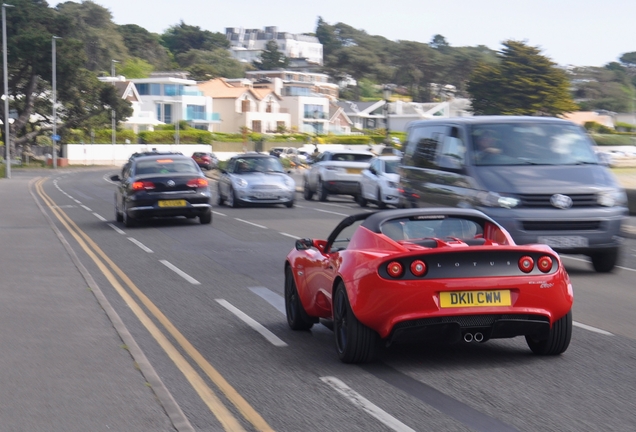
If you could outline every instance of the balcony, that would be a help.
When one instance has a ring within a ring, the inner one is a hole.
[[[188,113],[184,120],[196,122],[220,122],[220,113]]]
[[[327,115],[325,112],[317,111],[305,111],[304,114],[304,118],[307,119],[327,119]]]

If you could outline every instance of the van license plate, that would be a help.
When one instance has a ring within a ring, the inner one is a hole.
[[[182,207],[186,206],[186,201],[184,200],[162,200],[158,201],[158,206],[161,207]]]
[[[589,246],[588,239],[584,237],[580,236],[538,236],[538,243],[546,244],[554,248],[568,249],[575,248],[585,248]]]

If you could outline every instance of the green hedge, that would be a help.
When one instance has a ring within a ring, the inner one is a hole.
[[[143,144],[171,144],[175,142],[175,130],[162,130],[158,131],[143,131],[138,134],[139,142]],[[214,136],[211,132],[191,128],[179,132],[179,142],[183,144],[212,144]]]
[[[621,133],[619,134],[591,134],[592,139],[593,138],[597,145],[602,146],[609,146],[632,145],[636,145],[636,134],[631,134]]]

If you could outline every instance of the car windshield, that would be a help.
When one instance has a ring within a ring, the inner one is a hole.
[[[387,160],[385,163],[385,169],[386,173],[395,174],[399,173],[398,172],[399,161],[397,160]]]
[[[239,160],[238,159],[236,173],[251,173],[255,172],[272,173],[272,172],[281,173],[283,172],[283,168],[281,162],[276,158],[271,158],[243,158]]]
[[[345,161],[364,162],[368,162],[373,156],[372,154],[368,155],[364,154],[338,153],[339,154],[334,154],[332,160],[335,161]]]
[[[544,123],[513,123],[477,125],[472,129],[473,155],[475,165],[562,165],[595,164],[599,163],[589,137],[579,126],[566,124]]]
[[[456,238],[464,240],[475,239],[483,234],[483,229],[478,223],[472,220],[468,219],[453,217],[425,218],[417,217],[404,218],[394,219],[384,222],[380,228],[382,233],[396,241],[435,238],[445,239],[446,238]]]
[[[196,166],[188,160],[162,159],[157,160],[141,161],[137,163],[135,171],[136,175],[159,174],[169,174],[173,173],[194,174],[199,172]]]

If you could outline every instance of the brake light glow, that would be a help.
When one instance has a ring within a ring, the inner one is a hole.
[[[403,273],[403,265],[398,262],[395,261],[390,263],[387,266],[387,271],[390,276],[396,278],[400,277]]]
[[[540,271],[544,273],[546,273],[550,271],[552,267],[553,262],[551,257],[547,256],[542,256],[538,261],[537,266]]]
[[[133,182],[131,187],[133,191],[148,190],[156,189],[155,188],[155,186],[153,182],[147,181],[137,181]]]
[[[201,178],[195,178],[197,179],[192,179],[187,182],[187,186],[189,187],[193,187],[197,188],[202,187],[200,188],[207,187],[209,182],[205,179]]]
[[[411,271],[414,276],[419,277],[424,275],[427,271],[427,265],[422,261],[420,260],[416,260],[411,263],[410,268]]]
[[[518,265],[520,270],[525,273],[529,273],[532,271],[534,267],[534,263],[533,259],[529,256],[524,256],[519,259]]]

